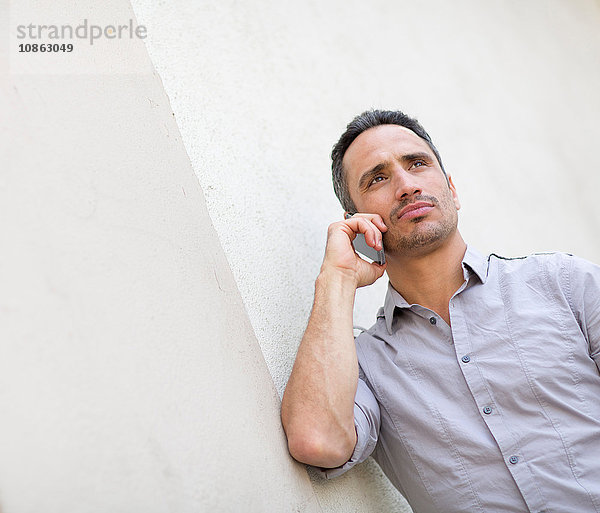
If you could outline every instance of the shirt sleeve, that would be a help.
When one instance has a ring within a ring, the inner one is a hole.
[[[343,465],[339,467],[327,469],[323,468],[319,469],[321,473],[325,478],[330,479],[338,476],[344,473],[357,464],[365,460],[374,450],[377,442],[380,423],[380,410],[376,399],[364,380],[364,375],[360,369],[357,390],[355,397],[354,412],[354,419],[357,436],[357,441],[353,452],[349,460]]]
[[[576,257],[571,257],[571,266],[569,275],[570,281],[569,285],[571,302],[573,310],[577,317],[582,331],[588,342],[590,349],[590,355],[594,360],[600,372],[600,267],[583,259]]]

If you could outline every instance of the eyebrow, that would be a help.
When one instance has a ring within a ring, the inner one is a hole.
[[[374,177],[388,165],[388,161],[384,163],[380,163],[371,169],[362,174],[362,176],[360,177],[358,185],[359,189],[363,189]]]
[[[360,189],[364,188],[379,172],[388,167],[390,163],[389,160],[378,164],[369,170],[362,174],[357,185]],[[406,154],[399,157],[398,159],[403,165],[417,160],[424,160],[430,163],[434,161],[431,155],[425,152],[416,152],[414,153]]]

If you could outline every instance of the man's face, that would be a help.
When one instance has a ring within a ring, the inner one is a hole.
[[[396,125],[383,125],[367,130],[355,139],[344,155],[343,164],[351,197],[359,212],[380,214],[389,230],[383,234],[384,247],[388,254],[420,254],[439,247],[457,228],[457,211],[460,205],[452,180],[448,183],[434,154],[425,141],[410,130]]]

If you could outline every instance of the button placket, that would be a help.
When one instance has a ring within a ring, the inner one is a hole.
[[[450,302],[451,322],[451,330],[455,340],[456,357],[468,387],[471,392],[473,398],[478,405],[479,415],[480,413],[495,439],[497,435],[502,435],[500,427],[502,423],[499,412],[496,412],[493,406],[493,401],[483,383],[481,374],[477,370],[477,366],[475,361],[471,355],[473,348],[470,343],[469,334],[466,317],[461,309],[460,298],[455,298]],[[505,462],[510,463],[511,451],[502,458]],[[512,462],[509,466],[517,472],[519,466]]]

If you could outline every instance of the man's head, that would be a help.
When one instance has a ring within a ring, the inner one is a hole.
[[[344,155],[351,144],[360,134],[369,129],[382,125],[396,125],[404,127],[410,130],[425,141],[437,159],[442,172],[446,175],[439,153],[430,136],[415,118],[412,118],[400,111],[378,110],[370,110],[358,115],[347,125],[346,130],[334,146],[331,154],[332,162],[332,177],[335,194],[345,210],[354,214],[357,210],[350,195],[343,165]]]
[[[352,121],[332,151],[334,180],[338,197],[347,211],[380,214],[388,228],[384,235],[384,244],[388,254],[421,254],[440,245],[457,231],[457,211],[460,207],[454,186],[442,167],[440,157],[429,136],[416,121],[400,112],[380,111],[371,111],[362,114]]]

